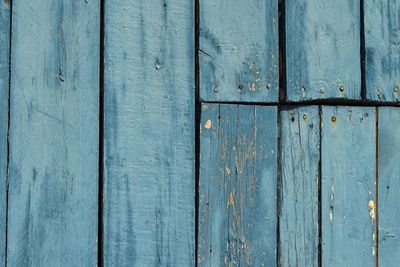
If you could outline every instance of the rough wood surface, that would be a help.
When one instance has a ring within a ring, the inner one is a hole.
[[[276,236],[277,218],[276,214],[277,150],[277,107],[264,107],[216,104],[204,104],[202,108],[201,131],[200,191],[199,226],[199,266],[276,266]]]
[[[352,0],[286,0],[286,59],[287,81],[287,97],[289,101],[295,101],[334,98],[359,99],[361,95],[360,86],[361,79],[360,56],[360,2]]]
[[[6,192],[7,174],[7,140],[8,118],[9,82],[9,54],[10,32],[10,7],[8,2],[4,1],[0,1],[0,266],[5,266],[5,255],[6,233],[6,210],[7,196]]]
[[[178,0],[137,0],[105,0],[105,170],[104,213],[104,266],[194,266],[195,238],[194,220],[195,216],[194,133],[194,1]]]
[[[211,101],[278,102],[279,61],[278,36],[278,1],[266,1],[252,0],[244,1],[236,0],[232,1],[216,0],[200,0],[200,49],[199,53],[200,75],[200,95],[203,100]]]
[[[399,133],[400,117],[400,108],[379,108],[379,130],[378,134],[379,138],[378,163],[379,168],[378,181],[378,190],[379,238],[379,266],[400,266],[400,230],[399,226],[400,216],[400,207],[399,203],[400,195],[400,167],[399,163],[400,153],[400,137]]]
[[[280,114],[281,120],[280,138],[281,142],[280,156],[281,168],[280,223],[280,265],[285,266],[318,266],[318,194],[319,165],[320,155],[320,121],[318,107],[316,106],[283,109]]]
[[[96,266],[97,258],[98,169],[99,75],[99,27],[100,9],[98,0],[74,1],[34,0],[13,1],[11,68],[11,88],[10,151],[7,266]]]
[[[322,209],[322,260],[323,266],[375,266],[376,248],[376,225],[375,172],[376,150],[375,146],[376,136],[376,128],[375,109],[371,107],[346,107],[324,106],[322,110],[322,185]]]
[[[365,45],[366,59],[366,84],[367,98],[371,100],[386,101],[400,101],[400,2],[391,0],[364,0]]]

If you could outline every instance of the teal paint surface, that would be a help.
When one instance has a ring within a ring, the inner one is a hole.
[[[319,216],[318,205],[318,181],[319,177],[320,143],[320,122],[318,106],[310,106],[308,107],[290,108],[284,109],[280,112],[281,120],[280,126],[281,144],[280,152],[281,172],[280,219],[280,264],[283,266],[318,266],[318,242],[319,237],[318,220]]]
[[[195,224],[194,124],[194,2],[181,0],[169,1],[127,1],[105,0],[105,180],[104,203],[104,266],[193,266],[195,257]]]
[[[348,0],[286,0],[286,45],[287,97],[288,101],[296,101],[333,98],[357,99],[361,97],[360,85],[361,81],[360,52],[360,1]]]
[[[322,185],[322,198],[321,203],[322,215],[322,260],[323,266],[375,266],[376,248],[376,204],[375,193],[376,189],[375,178],[375,165],[376,153],[375,148],[376,130],[375,109],[371,107],[340,107],[328,106],[322,108]]]
[[[278,102],[279,60],[278,37],[278,1],[260,1],[256,0],[242,1],[200,0],[200,34],[199,41],[200,49],[199,53],[200,77],[200,96],[203,100],[213,101]]]
[[[399,31],[400,23],[400,2],[389,0],[364,0],[365,43],[366,63],[366,83],[367,99],[388,102],[392,101],[396,102],[400,100],[400,29]]]
[[[199,266],[275,266],[277,245],[276,233],[277,227],[276,204],[277,160],[277,107],[265,107],[217,104],[203,104],[202,108],[201,129],[201,150],[199,198]]]
[[[379,146],[378,162],[379,160],[378,191],[379,237],[379,266],[400,266],[400,231],[399,227],[400,213],[399,198],[400,200],[400,174],[398,161],[399,155],[400,140],[398,126],[400,122],[400,109],[387,107],[379,109]]]
[[[6,233],[6,217],[7,209],[6,211],[7,196],[6,192],[7,172],[7,140],[8,122],[9,76],[9,52],[10,30],[10,5],[0,0],[0,266],[5,266],[5,255]]]
[[[99,105],[99,24],[100,12],[99,1],[92,0],[82,1],[21,0],[13,2],[11,68],[11,93],[10,148],[7,266],[96,266],[97,262],[98,167]]]

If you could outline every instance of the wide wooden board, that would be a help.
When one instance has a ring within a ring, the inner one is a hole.
[[[378,194],[379,236],[379,242],[378,246],[379,252],[379,266],[400,266],[400,230],[399,226],[400,214],[400,207],[399,203],[400,195],[400,167],[399,163],[400,151],[400,137],[398,128],[400,124],[400,108],[384,107],[379,108],[378,155]]]
[[[288,108],[282,109],[280,113],[280,148],[281,182],[280,186],[281,190],[280,199],[280,265],[285,266],[318,266],[319,217],[318,202],[320,150],[320,120],[318,106],[308,106],[310,107]]]
[[[203,104],[202,110],[200,144],[201,148],[199,198],[200,196],[199,213],[199,254],[198,258],[199,266],[276,266],[277,241],[276,237],[277,229],[277,186],[277,107],[265,107],[217,104]]]
[[[363,34],[365,35],[365,52],[366,94],[368,99],[386,102],[396,101],[400,101],[400,21],[400,2],[391,0],[364,0],[364,20],[365,30]]]
[[[104,266],[194,266],[195,252],[195,223],[194,115],[194,1],[178,0],[171,1],[141,0],[105,0],[105,153],[104,230]]]
[[[360,1],[348,0],[286,0],[286,60],[287,82],[287,101],[295,101],[336,98],[347,99],[361,99],[360,34]]]
[[[98,197],[99,103],[99,39],[100,5],[98,0],[75,1],[63,0],[19,0],[12,3],[11,95],[9,192],[7,259],[7,266],[93,266],[97,265]]]
[[[375,145],[376,137],[376,128],[375,107],[349,107],[323,106],[322,111],[322,151],[321,155],[322,169],[321,197],[322,237],[322,266],[375,266],[376,256],[376,168],[376,149]]]
[[[199,4],[200,12],[199,62],[200,66],[200,97],[205,101],[262,102],[278,102],[279,62],[278,35],[278,1],[240,0],[229,1],[219,0],[201,0]]]

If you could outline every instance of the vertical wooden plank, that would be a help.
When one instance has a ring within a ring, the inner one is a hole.
[[[376,152],[375,148],[376,128],[375,111],[373,107],[338,107],[330,106],[322,108],[322,199],[322,260],[323,266],[375,266],[376,248],[376,240],[375,221],[376,217],[375,182],[375,168]]]
[[[367,98],[371,100],[386,101],[400,101],[400,54],[400,2],[391,0],[364,0],[364,7],[365,43],[366,61],[365,65],[366,71],[366,84]]]
[[[9,99],[9,55],[10,33],[10,3],[7,1],[0,1],[0,266],[5,266],[5,254],[6,232],[6,210],[7,196],[6,192],[7,180],[7,142],[8,120],[8,113],[9,107],[8,103]]]
[[[10,149],[8,245],[8,266],[95,266],[97,261],[98,165],[99,79],[99,33],[100,9],[98,0],[74,1],[39,0],[35,1],[20,0],[13,1],[12,34]]]
[[[277,112],[276,107],[263,107],[232,105],[204,104],[201,123],[200,201],[199,220],[200,224],[199,235],[199,266],[276,266],[276,232],[277,220],[276,211],[277,139]]]
[[[195,257],[194,252],[194,208],[195,191],[194,157],[194,2],[183,0],[146,1],[116,0],[105,0],[105,155],[104,258],[105,266],[193,266]]]
[[[400,231],[399,227],[400,213],[399,198],[400,200],[400,170],[398,162],[400,154],[399,150],[400,144],[400,139],[398,127],[400,124],[400,110],[397,108],[388,107],[386,108],[379,108],[379,128],[378,132],[379,140],[378,164],[379,168],[378,181],[378,186],[379,236],[379,266],[400,266]]]
[[[278,37],[278,1],[266,1],[250,0],[246,1],[200,0],[200,49],[199,53],[200,75],[200,95],[203,100],[212,101],[235,101],[258,102],[278,102],[279,60]]]
[[[360,65],[360,2],[352,0],[286,0],[286,59],[287,81],[287,95],[288,101],[294,101],[333,98],[360,99]]]
[[[281,171],[280,234],[280,262],[282,266],[318,266],[318,242],[319,236],[318,227],[318,187],[320,152],[320,122],[318,106],[312,106],[310,107],[302,107],[282,110],[280,114],[281,118],[281,151],[280,155]]]

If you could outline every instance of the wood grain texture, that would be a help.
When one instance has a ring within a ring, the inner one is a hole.
[[[6,192],[7,180],[7,142],[8,120],[8,113],[9,107],[8,103],[9,97],[9,55],[10,33],[10,7],[8,2],[4,1],[0,1],[0,266],[5,266],[5,255],[6,233],[6,222],[7,196]]]
[[[114,0],[105,0],[105,165],[104,218],[104,266],[194,266],[195,235],[194,222],[195,217],[194,133],[194,2],[183,0],[146,1]]]
[[[379,129],[378,134],[379,138],[378,163],[379,167],[378,180],[378,189],[379,235],[379,266],[400,266],[400,231],[399,227],[400,213],[399,198],[400,200],[400,168],[398,162],[400,155],[399,149],[400,145],[399,127],[400,123],[400,109],[388,107],[386,108],[379,108]]]
[[[276,266],[276,242],[277,218],[276,214],[277,150],[277,107],[264,107],[216,104],[204,104],[202,108],[201,133],[200,190],[199,227],[199,266]]]
[[[364,0],[365,49],[366,57],[366,84],[367,98],[371,100],[386,101],[400,101],[400,2],[391,0]]]
[[[294,101],[320,99],[335,98],[359,99],[361,94],[360,89],[361,76],[360,59],[360,1],[348,0],[286,0],[286,60],[287,82],[287,95],[288,101]]]
[[[220,0],[200,0],[200,49],[199,53],[200,75],[200,95],[203,100],[212,101],[234,101],[257,102],[278,102],[279,61],[278,36],[278,1],[264,1],[254,0],[244,1],[236,0],[232,1]]]
[[[320,152],[320,121],[318,107],[314,106],[297,108],[283,109],[280,114],[281,118],[281,139],[280,160],[281,166],[280,225],[280,265],[285,266],[318,266],[318,217],[318,187]]]
[[[342,107],[328,106],[322,108],[322,202],[322,260],[323,266],[375,266],[376,248],[376,229],[375,168],[376,151],[375,145],[376,131],[375,109],[371,107]]]
[[[99,77],[99,31],[100,9],[98,0],[74,1],[39,0],[35,1],[20,0],[13,2],[12,31],[10,150],[8,230],[8,266],[97,266],[98,167]]]

